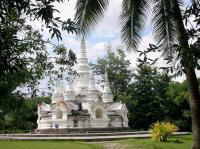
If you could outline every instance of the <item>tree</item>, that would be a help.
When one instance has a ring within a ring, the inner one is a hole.
[[[54,13],[58,11],[54,7],[52,4],[54,2],[64,2],[59,0],[53,0],[23,1],[25,0],[19,1],[14,0],[12,1],[2,0],[0,4],[0,64],[0,79],[2,87],[3,83],[12,93],[18,86],[27,85],[31,89],[33,94],[37,93],[38,88],[34,88],[39,84],[38,80],[44,78],[44,76],[52,72],[53,67],[53,63],[49,61],[49,56],[47,51],[45,47],[48,41],[44,41],[39,31],[34,31],[31,26],[26,23],[27,18],[35,20],[35,19],[39,20],[41,19],[52,34],[52,37],[56,36],[58,40],[61,39],[61,34],[59,30],[59,22],[62,26],[62,29],[72,33],[76,31],[74,24],[69,18],[67,22],[54,17]],[[71,67],[74,63],[75,59],[75,55],[71,50],[67,50],[64,46],[55,46],[55,53],[59,54],[61,57],[56,60],[57,64],[67,65]]]
[[[126,56],[123,50],[119,49],[113,52],[109,46],[107,49],[107,55],[102,58],[97,58],[97,64],[93,64],[94,72],[98,75],[104,75],[106,69],[108,74],[111,85],[111,90],[114,95],[114,99],[118,101],[123,101],[127,106],[129,113],[128,112],[129,122],[129,126],[135,129],[148,129],[150,125],[158,120],[165,120],[169,112],[168,107],[172,102],[168,100],[166,96],[170,79],[166,74],[159,73],[157,69],[153,67],[154,60],[149,59],[147,56],[147,52],[143,52],[139,55],[143,56],[143,59],[138,59],[139,64],[138,65],[137,71],[135,74],[130,68],[130,61],[126,60]]]
[[[33,97],[37,94],[38,90],[39,80],[40,80],[47,76],[50,78],[49,82],[52,82],[52,77],[56,75],[61,76],[57,74],[59,70],[62,72],[67,69],[69,70],[74,65],[76,57],[74,53],[70,49],[66,49],[63,45],[54,45],[54,52],[58,56],[54,58],[50,57],[48,52],[46,48],[46,44],[50,44],[50,41],[45,41],[39,31],[35,31],[27,22],[26,20],[41,20],[43,23],[43,27],[48,28],[51,34],[51,38],[55,37],[59,40],[62,39],[60,30],[65,30],[69,33],[76,33],[76,28],[74,22],[69,19],[66,21],[61,20],[60,17],[55,17],[55,12],[58,13],[59,11],[55,9],[53,3],[58,2],[63,2],[63,0],[39,0],[35,1],[27,0],[2,0],[0,3],[0,66],[0,119],[1,122],[7,122],[13,125],[13,120],[18,118],[22,115],[22,111],[19,109],[23,109],[24,103],[23,97],[21,93],[16,90],[25,85],[31,92]],[[60,70],[55,69],[55,62],[59,69]],[[42,27],[41,31],[44,29]],[[18,114],[18,117],[15,116]]]
[[[168,118],[169,110],[169,106],[172,102],[166,97],[169,84],[170,78],[166,73],[160,72],[158,70],[154,65],[156,63],[157,59],[153,60],[153,59],[148,58],[149,49],[142,51],[140,51],[139,58],[137,59],[138,63],[136,71],[134,74],[133,79],[134,81],[130,84],[128,89],[126,93],[131,98],[124,98],[122,95],[120,99],[125,102],[128,108],[129,112],[129,125],[135,129],[148,129],[151,125],[157,121],[161,121],[169,119]]]
[[[54,7],[53,2],[64,2],[61,0],[49,0],[27,1],[23,0],[19,1],[15,0],[8,1],[6,0],[2,0],[0,3],[0,66],[0,81],[1,87],[5,87],[6,92],[0,92],[1,100],[1,113],[5,113],[4,106],[7,107],[4,103],[8,103],[15,100],[11,98],[14,98],[20,96],[19,92],[16,92],[16,88],[18,88],[22,86],[26,86],[32,91],[32,95],[36,95],[38,91],[39,80],[45,77],[58,72],[58,70],[55,70],[53,62],[50,59],[49,55],[45,46],[50,43],[44,40],[41,35],[39,31],[34,31],[31,26],[27,24],[26,19],[35,20],[42,20],[47,28],[52,35],[52,39],[55,35],[59,41],[61,38],[61,33],[59,30],[60,25],[62,29],[72,33],[76,32],[76,28],[74,23],[69,18],[67,21],[63,21],[58,17],[54,16],[55,12],[59,12]],[[58,46],[54,45],[55,53],[60,56],[53,60],[59,65],[62,73],[66,67],[69,69],[74,63],[76,58],[74,53],[70,50],[68,50],[62,45]],[[50,81],[52,80],[50,77]]]
[[[48,42],[43,39],[41,34],[37,31],[33,30],[31,26],[25,24],[25,20],[20,18],[17,14],[13,13],[4,16],[0,23],[1,27],[0,32],[0,76],[0,110],[1,112],[0,117],[1,121],[4,121],[7,115],[12,111],[16,109],[21,107],[23,104],[22,94],[15,89],[25,86],[30,90],[34,97],[38,91],[39,80],[40,80],[47,76],[54,75],[59,71],[55,69],[55,63],[49,60],[49,54],[45,46]],[[74,53],[70,50],[65,48],[65,47],[61,45],[54,47],[54,51],[58,56],[55,61],[59,66],[61,72],[73,66],[75,62],[76,58]]]
[[[61,20],[60,17],[55,17],[55,13],[59,13],[59,11],[55,8],[53,3],[58,2],[56,3],[61,3],[65,0],[39,0],[35,1],[27,0],[12,0],[8,1],[6,0],[2,0],[0,4],[0,25],[5,25],[14,19],[24,19],[30,19],[31,21],[35,20],[39,20],[43,21],[46,27],[48,28],[52,35],[52,37],[56,36],[58,40],[62,40],[61,33],[59,29],[60,25],[62,29],[62,30],[66,30],[69,34],[69,32],[73,33],[76,32],[77,27],[76,29],[74,22],[69,19],[66,21]],[[3,28],[0,30],[2,31],[5,29]]]
[[[55,35],[59,41],[61,38],[61,33],[58,28],[60,24],[63,30],[67,30],[69,32],[77,32],[73,22],[69,19],[66,21],[61,21],[59,17],[55,18],[53,13],[58,12],[51,3],[58,2],[64,2],[61,0],[49,0],[27,1],[21,0],[23,1],[11,0],[13,1],[2,0],[0,4],[0,50],[0,68],[1,66],[0,75],[0,80],[5,82],[6,80],[8,85],[12,85],[12,91],[19,85],[28,83],[31,85],[31,89],[37,91],[33,88],[38,84],[37,80],[44,76],[44,69],[50,71],[53,67],[52,63],[48,61],[48,53],[45,48],[45,46],[48,41],[44,41],[39,31],[34,31],[30,25],[27,25],[26,21],[27,19],[38,20],[42,20],[46,26],[52,34],[52,39]],[[56,53],[63,56],[55,60],[60,64],[66,63],[65,64],[71,67],[74,63],[75,57],[72,51],[67,49],[63,46],[57,46],[55,52]],[[64,60],[63,57],[67,57]]]
[[[195,71],[196,65],[196,61],[193,60],[194,55],[191,48],[188,43],[188,36],[186,30],[184,26],[181,12],[180,8],[180,4],[178,0],[171,0],[167,1],[163,0],[153,0],[152,4],[154,7],[153,11],[154,15],[153,19],[155,38],[160,46],[164,58],[171,57],[175,61],[180,61],[182,70],[185,73],[187,82],[190,102],[190,106],[192,113],[192,120],[193,142],[193,149],[200,149],[200,99],[199,87]],[[122,5],[122,12],[120,17],[122,29],[121,28],[122,38],[123,42],[126,43],[127,47],[132,47],[136,49],[140,41],[141,37],[141,33],[144,27],[144,22],[147,17],[147,14],[150,7],[149,0],[123,0]],[[103,16],[108,5],[109,1],[107,0],[87,0],[85,1],[77,0],[75,19],[80,32],[85,35],[93,29],[98,22]],[[199,12],[199,1],[193,0],[193,10]],[[196,25],[200,25],[197,19],[198,24]]]
[[[22,110],[18,109],[23,109],[24,105],[23,95],[18,88],[27,88],[31,91],[29,92],[32,96],[36,96],[37,92],[39,91],[38,87],[40,83],[39,81],[45,77],[49,77],[51,83],[53,77],[61,72],[65,70],[70,70],[74,64],[76,59],[75,54],[70,50],[66,49],[63,45],[55,46],[54,51],[58,56],[54,61],[49,61],[49,55],[45,47],[46,41],[43,40],[41,35],[38,31],[34,31],[31,26],[24,25],[22,21],[21,23],[11,24],[5,27],[1,35],[6,39],[0,45],[1,50],[0,51],[0,106],[0,121],[3,123],[8,121],[11,125],[15,124],[17,128],[19,123],[13,123],[13,120],[19,120],[22,114]],[[23,33],[21,38],[15,38],[16,42],[12,40],[15,35],[20,32]],[[59,69],[55,71],[55,65]],[[1,129],[5,128],[2,125],[0,128]]]
[[[193,142],[193,149],[197,149],[200,148],[200,101],[200,95],[199,86],[196,75],[195,70],[196,66],[193,63],[193,53],[190,51],[192,50],[189,46],[188,42],[188,38],[186,30],[184,26],[181,13],[180,8],[178,1],[170,0],[171,6],[172,4],[171,8],[173,15],[174,22],[176,26],[177,35],[177,39],[179,44],[180,50],[180,58],[183,69],[184,68],[183,72],[185,73],[188,87],[188,91],[192,116],[192,122]]]
[[[3,133],[10,132],[10,133],[15,132],[27,132],[31,131],[36,128],[37,128],[37,105],[42,102],[49,103],[51,102],[51,98],[49,97],[38,97],[36,98],[23,100],[23,102],[16,108],[13,107],[9,112],[4,115],[3,119],[5,120],[1,121],[0,131]]]
[[[170,100],[170,105],[168,108],[168,113],[167,115],[168,119],[177,125],[181,131],[191,131],[191,113],[189,103],[188,95],[187,90],[187,86],[186,81],[182,82],[183,83],[171,81],[168,88],[166,98],[169,102]]]
[[[111,90],[114,96],[114,101],[118,100],[118,96],[127,90],[128,87],[130,82],[133,75],[132,71],[130,69],[130,64],[129,60],[125,60],[126,55],[125,54],[123,50],[119,48],[116,49],[116,52],[112,51],[111,47],[107,47],[107,54],[105,57],[99,58],[97,59],[97,63],[93,65],[94,72],[98,75],[99,75],[103,76],[105,73],[105,71],[107,71],[110,83],[111,83]]]
[[[143,65],[138,65],[138,67],[137,71],[134,76],[134,82],[130,85],[129,90],[127,93],[132,96],[132,99],[127,102],[126,100],[125,102],[131,115],[129,120],[133,128],[142,129],[148,129],[154,122],[158,121],[165,120],[167,115],[169,102],[166,99],[166,95],[170,79],[167,75],[160,73],[159,73],[157,69],[147,64],[141,64]],[[124,101],[123,98],[122,96],[122,101]]]

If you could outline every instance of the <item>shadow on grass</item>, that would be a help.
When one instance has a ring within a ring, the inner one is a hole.
[[[170,140],[166,142],[181,144],[184,143],[184,142],[177,139],[175,140]]]

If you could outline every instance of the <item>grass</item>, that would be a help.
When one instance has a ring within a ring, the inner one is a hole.
[[[95,144],[88,144],[80,142],[61,141],[0,141],[0,149],[102,149],[104,148],[99,145]]]
[[[104,149],[102,148],[109,149],[190,149],[191,147],[192,138],[191,135],[184,135],[180,136],[174,136],[170,138],[168,142],[156,142],[148,138],[133,139],[129,139],[114,141],[110,141],[91,143],[78,142],[62,141],[0,141],[0,149]]]
[[[156,142],[152,140],[147,138],[145,140],[144,138],[138,139],[129,139],[117,141],[113,141],[120,144],[124,146],[124,149],[190,149],[192,145],[192,139],[191,135],[183,135],[181,136],[176,136],[170,137],[169,141],[167,142]]]

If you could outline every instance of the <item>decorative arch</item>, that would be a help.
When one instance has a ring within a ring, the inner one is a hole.
[[[95,117],[98,118],[103,118],[103,109],[101,108],[97,108],[95,112]]]
[[[60,109],[56,109],[55,112],[55,118],[58,119],[62,119],[63,115],[63,113]]]

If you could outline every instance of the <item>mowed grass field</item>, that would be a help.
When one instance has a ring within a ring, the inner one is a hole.
[[[91,144],[82,142],[78,142],[60,141],[0,141],[0,149],[102,149],[104,148],[97,144]]]
[[[191,149],[192,147],[192,139],[191,135],[183,135],[181,136],[174,136],[170,138],[168,142],[156,142],[148,138],[144,139],[129,139],[117,141],[113,141],[120,144],[125,149]]]
[[[183,135],[181,136],[174,136],[170,138],[168,142],[155,142],[148,138],[134,139],[129,139],[113,141],[95,142],[89,143],[79,142],[59,141],[0,141],[0,149],[191,149],[192,142],[192,138],[191,135]]]

